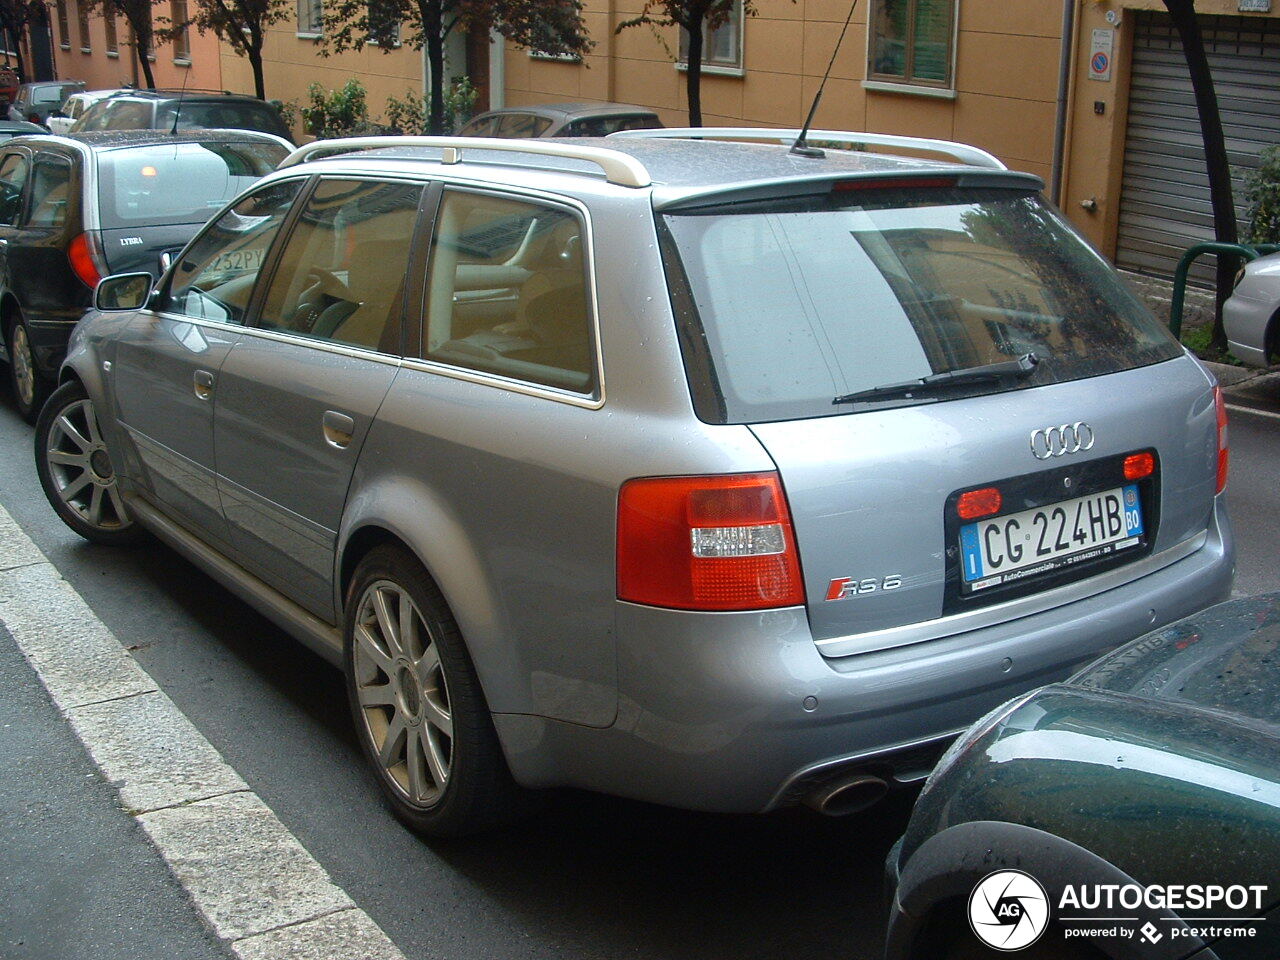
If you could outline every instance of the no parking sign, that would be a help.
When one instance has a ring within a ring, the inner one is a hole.
[[[1089,79],[1108,82],[1112,79],[1114,39],[1115,31],[1110,29],[1095,29],[1092,33],[1092,47],[1089,65]]]

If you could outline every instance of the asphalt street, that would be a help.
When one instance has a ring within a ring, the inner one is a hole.
[[[30,428],[18,419],[7,399],[0,403],[0,502],[164,691],[359,906],[373,918],[408,958],[607,958],[727,960],[864,960],[879,956],[882,936],[881,868],[885,853],[904,826],[911,797],[900,797],[867,814],[835,822],[799,810],[766,817],[730,817],[695,814],[573,793],[555,794],[541,815],[501,834],[458,842],[426,844],[405,831],[384,809],[358,755],[339,675],[180,558],[158,544],[125,551],[87,545],[57,521],[36,485]],[[1274,480],[1280,471],[1280,385],[1275,377],[1242,385],[1235,401],[1263,412],[1232,412],[1230,503],[1239,543],[1239,592],[1280,591],[1280,500]],[[67,870],[67,895],[94,896],[68,860],[50,869]],[[89,779],[73,763],[66,767],[66,798],[74,800]],[[62,778],[53,770],[30,789],[56,791]]]

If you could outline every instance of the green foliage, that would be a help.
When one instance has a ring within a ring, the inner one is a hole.
[[[387,98],[386,123],[391,132],[409,135],[423,135],[428,133],[430,128],[430,98],[408,92],[403,100],[394,96]],[[448,135],[456,132],[473,114],[478,93],[468,77],[455,77],[444,95],[443,134]]]
[[[346,137],[381,133],[382,129],[369,120],[365,89],[359,79],[352,77],[339,90],[327,91],[319,82],[312,82],[308,88],[309,103],[303,105],[300,111],[306,131],[319,138]]]
[[[280,114],[286,126],[293,130],[295,129],[300,116],[299,107],[298,103],[292,100],[288,101],[273,99],[268,102],[275,107]]]
[[[1263,150],[1260,155],[1261,164],[1257,170],[1250,173],[1246,178],[1245,196],[1250,204],[1250,224],[1245,242],[1254,244],[1280,243],[1280,146],[1272,146]]]

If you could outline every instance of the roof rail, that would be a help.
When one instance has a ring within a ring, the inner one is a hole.
[[[811,129],[807,133],[807,140],[845,142],[890,147],[942,154],[969,165],[1001,170],[1008,169],[1001,161],[991,154],[979,148],[949,141],[876,133]],[[610,139],[693,139],[764,140],[792,144],[799,138],[801,131],[796,129],[700,127],[696,128],[666,128],[620,131],[610,135]]]
[[[277,170],[299,164],[323,154],[334,154],[394,147],[428,147],[442,150],[441,162],[448,165],[461,162],[463,151],[488,151],[562,157],[594,163],[603,171],[608,182],[627,187],[646,187],[653,184],[649,172],[640,161],[624,153],[609,149],[530,140],[509,140],[490,138],[409,136],[383,136],[318,140],[297,149],[278,165]]]

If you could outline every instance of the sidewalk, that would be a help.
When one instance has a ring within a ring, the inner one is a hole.
[[[4,627],[0,629],[0,757],[0,851],[0,956],[14,960],[225,960],[229,955],[204,926],[189,899],[134,819],[120,808],[116,791],[95,769]]]

